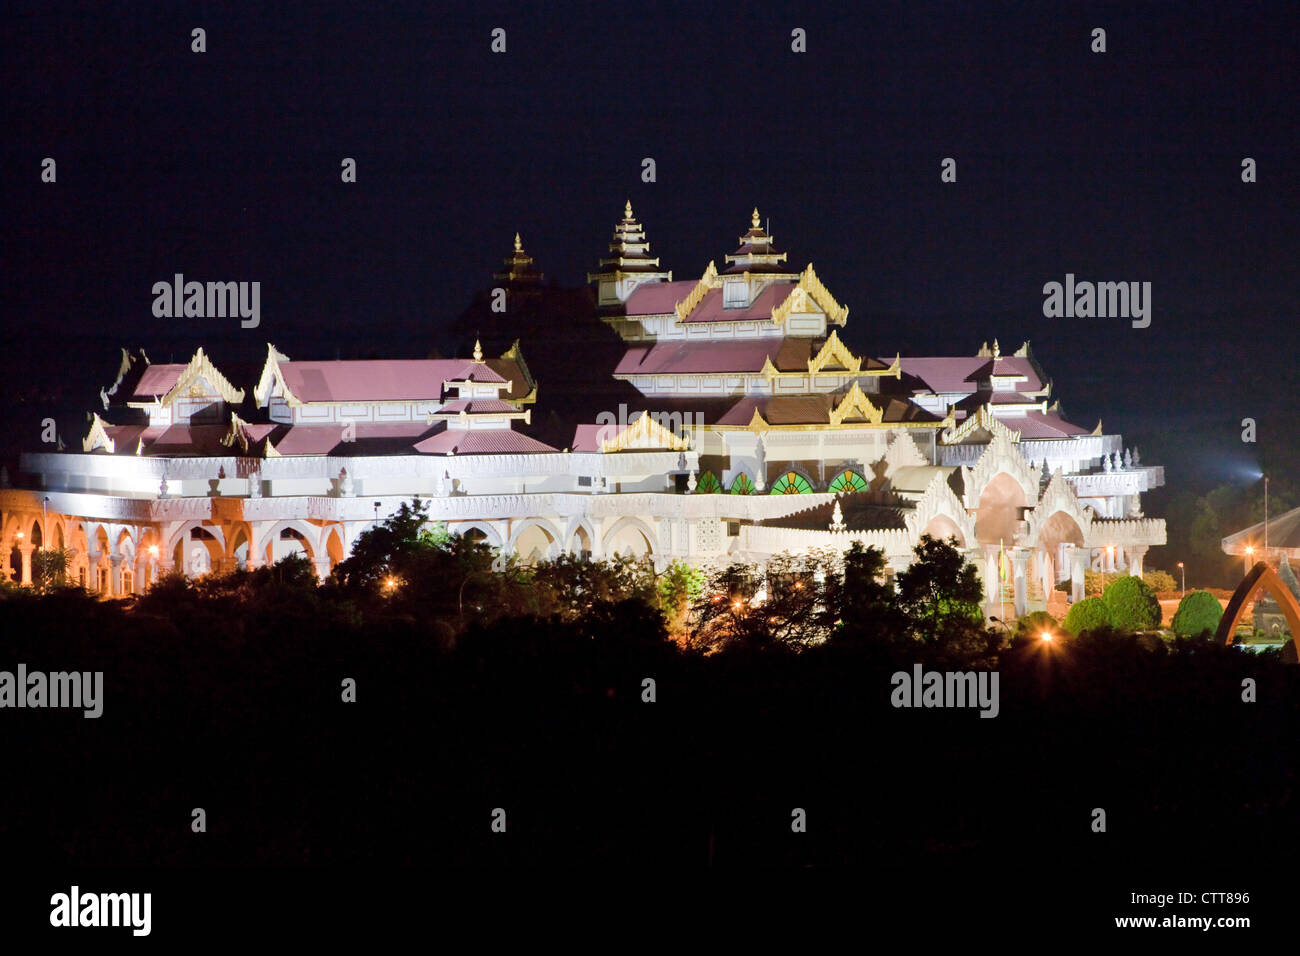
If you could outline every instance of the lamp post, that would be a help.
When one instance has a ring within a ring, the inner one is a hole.
[[[1244,553],[1246,558],[1245,567],[1245,573],[1249,573],[1252,558],[1254,551],[1253,546],[1247,546]]]
[[[1181,581],[1181,588],[1182,596],[1186,597],[1185,574],[1185,567],[1184,563],[1180,561],[1176,566],[1180,569]]]
[[[1264,558],[1267,562],[1269,558],[1269,476],[1265,474],[1264,479]]]

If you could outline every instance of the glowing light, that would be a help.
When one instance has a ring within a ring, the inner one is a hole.
[[[742,606],[742,602],[738,600],[732,604],[733,610],[739,611]]]
[[[802,589],[804,584],[800,581],[796,581],[794,585],[795,589]]]
[[[398,583],[396,579],[392,577],[387,577],[384,581],[383,585],[385,589],[390,590],[394,589]]]
[[[1053,641],[1054,637],[1052,633],[1048,631],[1043,631],[1040,636],[1042,641],[1047,642]]]
[[[1246,549],[1246,554],[1249,555],[1253,555],[1254,551],[1253,547],[1249,545]]]
[[[159,555],[160,548],[156,545],[152,545],[147,548],[148,552],[152,557],[157,558]]]
[[[16,533],[16,537],[18,540],[22,540],[25,536],[23,532],[20,531]]]

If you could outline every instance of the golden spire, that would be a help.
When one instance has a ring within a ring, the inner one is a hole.
[[[473,352],[473,358],[476,363],[483,363],[483,352],[480,340],[476,338],[476,340]]]
[[[514,239],[514,250],[517,252],[522,251],[522,246],[520,233],[516,232]]]
[[[625,207],[625,219],[634,219],[633,211],[629,198],[626,202]]]
[[[757,207],[754,207],[751,218],[752,227],[756,229],[760,226],[760,215]]]
[[[993,342],[992,351],[992,357],[996,359],[1000,357],[1000,348],[996,337]]]

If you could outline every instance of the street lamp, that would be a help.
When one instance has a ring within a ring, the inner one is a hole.
[[[1245,572],[1249,573],[1251,558],[1254,552],[1253,546],[1247,546],[1244,552],[1246,557],[1245,568]]]
[[[1184,563],[1180,561],[1176,566],[1180,569],[1181,579],[1181,587],[1182,595],[1184,598],[1186,593],[1185,578],[1185,567]]]

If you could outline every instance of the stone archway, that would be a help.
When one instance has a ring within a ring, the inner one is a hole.
[[[1300,654],[1300,603],[1273,570],[1263,561],[1257,563],[1239,584],[1223,613],[1216,636],[1218,642],[1225,645],[1234,643],[1236,626],[1258,593],[1265,590],[1278,604],[1291,630],[1293,650]]]

